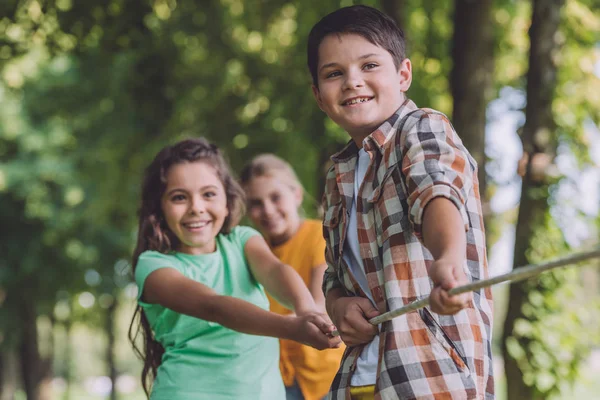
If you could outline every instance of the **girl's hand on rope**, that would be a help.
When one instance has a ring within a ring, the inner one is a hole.
[[[336,348],[340,346],[341,342],[340,337],[332,337],[332,332],[336,330],[335,326],[331,322],[327,315],[315,313],[306,315],[293,317],[294,319],[294,324],[296,324],[294,340],[320,350],[331,348]]]
[[[378,316],[379,312],[374,308],[369,299],[360,297],[341,297],[336,299],[331,308],[332,320],[337,327],[341,338],[347,346],[354,346],[372,341],[374,337],[378,334],[378,327],[369,323],[369,319]]]
[[[472,293],[470,292],[452,296],[447,293],[449,289],[469,283],[463,270],[462,266],[462,262],[440,259],[433,262],[429,270],[429,275],[434,285],[434,287],[430,295],[430,306],[432,311],[438,314],[445,315],[453,315],[469,305],[472,299]]]
[[[337,331],[337,329],[327,314],[320,311],[314,308],[313,309],[309,309],[298,311],[295,315],[302,317],[303,316],[311,316],[316,315],[320,317],[319,321],[317,325],[322,332],[323,333],[330,337],[333,337],[333,333]]]

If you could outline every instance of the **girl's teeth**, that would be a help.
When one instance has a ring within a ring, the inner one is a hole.
[[[206,223],[190,223],[192,224],[188,224],[186,225],[190,228],[198,228],[202,227],[206,225]]]

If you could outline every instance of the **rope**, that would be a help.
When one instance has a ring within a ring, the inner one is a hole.
[[[554,260],[536,265],[532,264],[517,268],[508,273],[491,278],[477,281],[461,286],[453,288],[447,292],[451,295],[456,295],[485,288],[500,283],[509,281],[516,282],[524,280],[549,270],[559,267],[571,264],[575,264],[593,258],[600,257],[600,247],[587,252],[578,253]],[[415,310],[426,307],[430,304],[430,298],[428,297],[412,302],[405,306],[385,313],[369,320],[371,324],[376,325],[390,320],[394,318]],[[332,336],[339,336],[338,332],[334,331]]]

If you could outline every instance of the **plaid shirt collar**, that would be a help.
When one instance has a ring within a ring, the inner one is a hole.
[[[363,140],[363,146],[367,152],[368,151],[375,149],[382,153],[383,151],[383,146],[391,135],[396,131],[398,122],[407,114],[417,109],[416,104],[411,100],[406,98],[402,105],[395,111],[393,115],[384,122],[374,131]],[[348,144],[340,151],[331,156],[331,160],[335,163],[346,162],[356,156],[359,150],[354,140],[350,140]]]

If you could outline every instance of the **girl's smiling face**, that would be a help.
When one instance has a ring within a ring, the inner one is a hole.
[[[214,168],[203,162],[186,162],[172,165],[166,174],[167,182],[166,189],[161,200],[162,209],[167,225],[180,242],[176,250],[188,254],[206,254],[216,251],[216,238],[229,214],[225,189]]]
[[[301,219],[298,213],[298,209],[302,202],[302,189],[285,182],[276,175],[254,176],[244,187],[247,197],[248,215],[251,220],[266,237],[272,245],[279,245],[290,239],[300,226]]]

